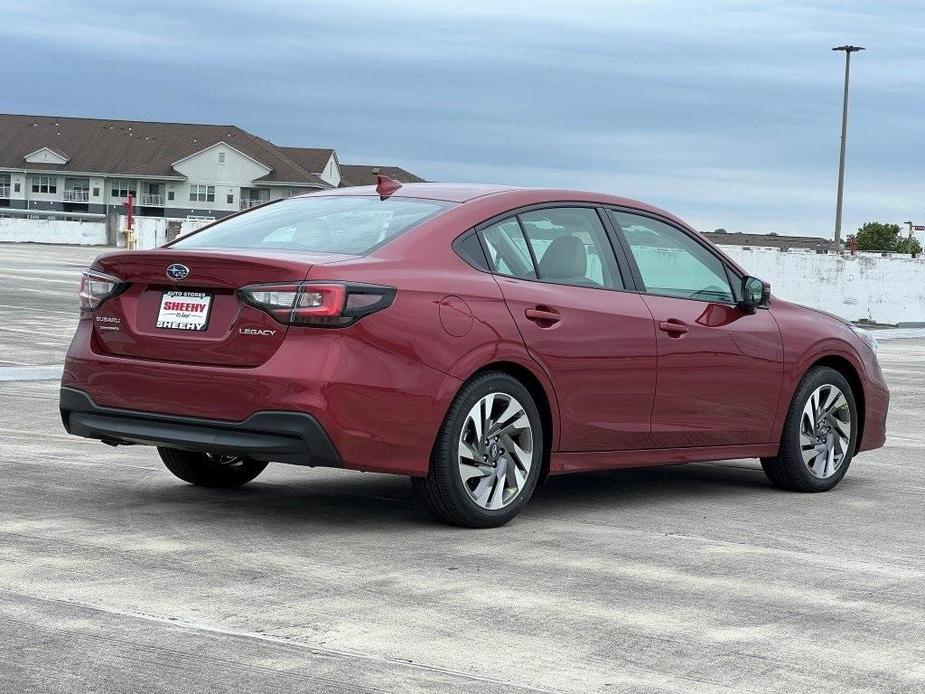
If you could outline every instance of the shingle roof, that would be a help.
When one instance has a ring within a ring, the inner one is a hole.
[[[352,186],[377,185],[377,172],[404,183],[424,182],[424,179],[400,167],[368,165],[356,165],[340,164],[342,178],[341,187]]]
[[[279,147],[286,155],[300,166],[307,171],[318,174],[322,172],[333,154],[335,150],[328,148],[317,148],[283,147]]]
[[[218,143],[223,142],[271,168],[271,172],[260,180],[301,183],[309,187],[326,188],[330,186],[286,153],[285,149],[232,125],[212,125],[43,116],[0,114],[0,167],[149,176],[179,176],[172,166],[174,162]],[[24,161],[24,156],[43,147],[66,152],[69,160],[65,165],[30,164]]]

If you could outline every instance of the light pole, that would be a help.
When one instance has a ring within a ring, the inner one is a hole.
[[[836,219],[834,235],[834,243],[836,251],[841,250],[841,234],[844,176],[846,148],[846,141],[850,60],[851,53],[866,50],[862,47],[849,45],[832,48],[833,51],[843,51],[845,55],[845,72],[843,106],[840,153],[836,213]]]

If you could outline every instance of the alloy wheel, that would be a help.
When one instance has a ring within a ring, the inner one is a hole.
[[[533,464],[533,431],[526,411],[517,399],[505,393],[487,394],[476,402],[466,417],[460,434],[458,450],[458,469],[464,487],[472,500],[482,508],[493,510],[504,508],[516,499],[526,484]]]
[[[214,454],[210,453],[206,455],[212,462],[222,466],[237,468],[244,466],[244,459],[239,456],[232,455]]]
[[[800,447],[803,462],[812,475],[821,479],[830,477],[836,473],[848,456],[851,437],[851,411],[844,393],[837,387],[831,384],[824,384],[812,392],[803,409],[800,426]]]

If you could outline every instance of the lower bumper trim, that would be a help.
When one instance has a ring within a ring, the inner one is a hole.
[[[316,419],[307,413],[279,411],[258,412],[242,422],[232,422],[104,407],[96,404],[90,395],[77,389],[62,386],[60,394],[60,410],[65,429],[71,434],[104,441],[111,444],[135,444],[161,446],[184,450],[242,456],[264,461],[314,466],[341,467],[340,458],[326,433]]]

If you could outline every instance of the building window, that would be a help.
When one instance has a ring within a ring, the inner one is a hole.
[[[56,194],[57,190],[57,177],[49,176],[32,176],[32,193]]]
[[[127,198],[129,195],[136,196],[136,182],[126,180],[124,181],[119,181],[113,182],[111,189],[111,194],[113,198]]]
[[[89,179],[76,179],[66,178],[65,183],[65,190],[71,190],[83,192],[89,192]]]
[[[99,197],[100,193],[100,188],[98,187],[93,187],[93,197]]]
[[[234,200],[234,198],[233,194],[229,193],[228,195],[227,193],[226,200],[227,204],[233,204]]]
[[[174,192],[175,191],[171,190],[167,192],[167,198],[169,201],[173,201],[174,199]]]
[[[17,193],[21,192],[21,183],[17,181],[14,185],[14,191]]]
[[[214,202],[215,198],[215,186],[197,185],[190,185],[190,201],[199,202]]]
[[[218,154],[218,163],[220,164],[224,164],[225,162],[225,152],[221,150]]]

